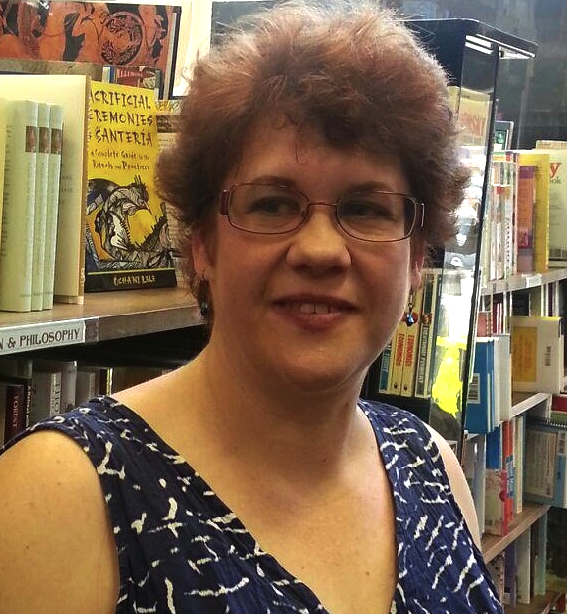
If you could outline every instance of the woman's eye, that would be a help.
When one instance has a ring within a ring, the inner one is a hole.
[[[375,219],[382,218],[391,218],[392,213],[390,208],[379,203],[368,201],[350,201],[342,204],[340,211],[342,217]]]
[[[284,198],[267,197],[265,198],[257,199],[249,205],[249,213],[268,215],[277,216],[281,216],[295,214],[300,212],[300,205],[292,199]]]

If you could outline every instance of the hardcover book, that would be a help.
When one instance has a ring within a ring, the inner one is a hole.
[[[63,138],[60,177],[59,208],[54,276],[54,302],[81,304],[84,300],[84,243],[85,237],[84,226],[86,182],[86,138],[88,95],[90,84],[90,77],[83,75],[55,74],[0,74],[0,90],[4,98],[15,100],[24,98],[60,105],[64,108],[65,122],[62,134]]]
[[[176,286],[176,278],[169,238],[166,205],[156,194],[153,183],[154,164],[159,151],[157,135],[155,99],[151,90],[107,83],[92,82],[89,121],[88,183],[86,216],[86,269],[85,292]]]
[[[563,387],[564,335],[562,318],[557,316],[537,316],[511,316],[511,325],[512,359],[512,387],[514,391],[527,392],[545,392],[554,394],[560,393]]]
[[[173,86],[181,10],[179,6],[109,2],[80,2],[70,1],[48,2],[16,2],[1,0],[0,10],[5,24],[12,26],[0,29],[0,57],[17,59],[54,60],[69,63],[89,63],[102,65],[155,67],[164,73],[166,96],[172,92]]]

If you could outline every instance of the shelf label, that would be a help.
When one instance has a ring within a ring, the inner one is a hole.
[[[16,353],[33,350],[45,349],[53,347],[84,343],[86,326],[84,320],[68,320],[55,322],[32,324],[0,328],[0,355]]]

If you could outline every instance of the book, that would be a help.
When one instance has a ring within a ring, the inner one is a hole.
[[[535,165],[520,164],[518,168],[517,201],[516,230],[517,266],[517,272],[530,272],[534,271],[534,213],[536,194],[536,169]]]
[[[26,428],[30,425],[30,421],[32,392],[32,359],[28,358],[14,357],[0,357],[0,379],[22,385],[24,389],[23,414],[23,427]]]
[[[54,294],[54,302],[81,304],[84,300],[85,214],[87,143],[87,111],[89,100],[90,77],[86,75],[52,74],[0,74],[0,90],[5,98],[16,99],[24,97],[39,101],[61,105],[65,113],[65,124],[63,135],[60,183],[60,194],[55,267]]]
[[[7,114],[8,112],[6,99],[0,97],[0,246],[1,244],[2,214],[3,210],[4,179],[4,172],[6,149]]]
[[[516,545],[515,540],[506,547],[504,552],[505,558],[504,581],[504,593],[502,603],[514,607],[517,601],[516,594],[517,559]]]
[[[402,368],[401,386],[400,395],[410,397],[414,395],[415,387],[415,377],[417,360],[417,356],[422,314],[423,292],[423,284],[414,294],[414,302],[412,312],[413,323],[407,326]]]
[[[547,141],[536,141],[536,149],[541,149],[549,154],[550,158],[549,175],[549,256],[550,260],[567,260],[567,144],[562,148],[552,147],[553,142]]]
[[[422,313],[417,355],[414,396],[421,398],[427,398],[431,396],[435,361],[435,351],[437,340],[438,307],[440,302],[442,285],[442,269],[431,268],[426,270],[423,279]]]
[[[516,540],[516,600],[518,604],[529,604],[531,601],[531,537],[530,530],[528,527]]]
[[[495,373],[495,358],[494,337],[478,337],[475,343],[472,378],[469,387],[466,408],[464,415],[464,428],[470,433],[490,433],[495,427],[494,407],[496,402],[496,395],[494,383]]]
[[[130,66],[152,66],[164,72],[165,92],[170,96],[173,87],[181,11],[181,6],[117,2],[78,2],[64,1],[32,4],[17,2],[6,3],[3,16],[7,22],[19,25],[16,29],[0,30],[0,47],[4,43],[3,39],[9,35],[18,41],[10,45],[10,56],[19,59],[34,59],[63,61],[69,64],[83,62],[101,65]]]
[[[55,273],[55,264],[57,237],[58,218],[60,203],[60,190],[63,132],[63,124],[64,110],[62,105],[56,104],[50,104],[50,152],[48,160],[48,180],[47,187],[48,191],[46,225],[46,237],[44,249],[44,263],[42,309],[47,310],[53,308]]]
[[[79,406],[93,398],[99,394],[98,369],[79,365],[77,369],[76,387],[75,402],[75,406]]]
[[[9,441],[21,432],[25,427],[25,397],[24,384],[4,379],[0,377],[0,420],[2,421],[3,441],[0,436],[0,445]]]
[[[156,99],[156,118],[158,147],[160,153],[174,144],[179,128],[181,108],[181,99],[172,100]],[[170,203],[165,202],[168,225],[168,231],[173,261],[176,271],[177,285],[185,287],[185,272],[188,268],[186,255],[182,245],[182,240],[183,231],[178,212]]]
[[[86,292],[176,286],[176,276],[169,241],[165,204],[157,195],[154,188],[154,165],[158,152],[155,100],[150,90],[94,81],[91,85],[91,105],[89,119],[89,141],[86,234],[86,275],[85,288]]]
[[[537,272],[544,272],[548,270],[549,252],[549,220],[550,160],[550,154],[543,150],[531,149],[533,150],[519,150],[519,156],[518,161],[520,168],[524,165],[533,165],[535,169],[535,197],[533,211],[533,270]]]
[[[512,353],[512,387],[514,391],[560,393],[563,387],[564,334],[562,318],[557,316],[515,316],[510,317]]]
[[[43,309],[44,280],[45,268],[45,248],[47,240],[47,222],[48,200],[49,161],[51,146],[50,115],[50,108],[48,103],[40,102],[38,106],[38,143],[36,161],[34,220],[33,231],[31,281],[31,311],[38,311]]]
[[[493,334],[495,345],[495,367],[496,375],[495,379],[496,393],[495,397],[496,403],[496,423],[511,419],[512,403],[512,366],[511,343],[511,337],[509,333]]]
[[[526,423],[526,437],[524,467],[524,499],[550,505],[561,508],[567,508],[567,425],[540,418],[529,418]]]
[[[484,533],[485,513],[486,471],[486,435],[479,434],[473,437],[467,438],[463,444],[463,450],[461,458],[461,463],[466,480],[472,495],[480,532]]]
[[[59,413],[63,413],[71,410],[75,407],[76,401],[76,393],[78,368],[76,360],[35,359],[33,365],[34,372],[57,373],[60,381],[60,404]]]
[[[507,534],[508,528],[504,501],[506,496],[507,480],[506,470],[498,468],[486,468],[485,515],[485,519],[484,528],[485,532],[489,534],[502,536]]]
[[[404,316],[398,323],[397,328],[392,339],[392,347],[389,368],[388,389],[388,393],[397,395],[401,394],[401,385],[405,347],[408,327]]]
[[[42,372],[34,370],[32,380],[32,398],[30,420],[32,425],[50,416],[61,413],[61,372],[51,371]]]
[[[130,66],[107,66],[103,67],[103,76],[102,81],[109,83],[139,87],[150,89],[154,92],[155,99],[163,99],[164,95],[164,79],[162,70],[152,66]]]
[[[462,130],[460,137],[461,142],[469,146],[476,146],[485,147],[488,142],[488,138],[492,105],[492,101],[489,94],[468,88],[457,86],[449,86],[449,104],[451,108],[457,115],[458,119],[458,123]]]
[[[36,171],[38,132],[38,104],[35,100],[21,99],[7,102],[7,115],[6,148],[4,174],[4,199],[2,217],[2,236],[0,246],[0,310],[20,312],[31,311],[33,241]]]

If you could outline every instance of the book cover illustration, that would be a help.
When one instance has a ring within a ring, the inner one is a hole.
[[[71,62],[90,62],[94,64],[124,66],[151,66],[163,71],[168,81],[167,92],[171,91],[174,68],[181,8],[175,6],[97,2],[17,2],[2,0],[0,4],[0,56],[19,59],[56,60]]]
[[[89,114],[89,140],[86,233],[86,271],[85,292],[175,286],[177,281],[171,252],[165,203],[158,198],[153,186],[153,172],[155,159],[158,154],[155,102],[152,91],[113,84],[92,82]]]

